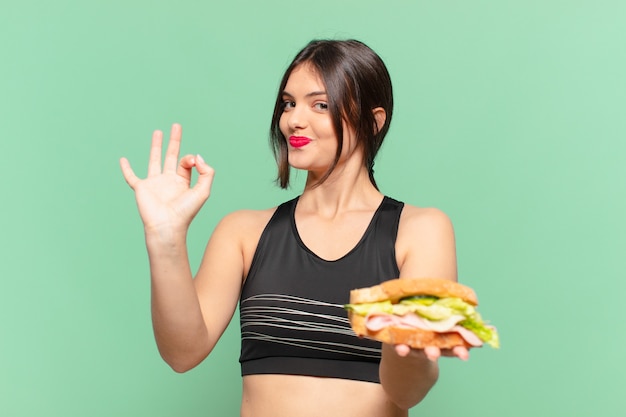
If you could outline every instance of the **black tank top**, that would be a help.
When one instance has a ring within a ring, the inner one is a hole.
[[[298,198],[279,205],[261,236],[240,299],[240,318],[242,342],[240,360],[243,375],[258,374],[295,374],[379,382],[380,342],[357,338],[352,331],[343,305],[349,302],[349,290],[378,284],[399,276],[395,253],[395,242],[403,203],[385,196],[363,236],[354,248],[340,259],[332,261],[324,260],[308,249],[300,239],[295,224],[294,213]]]

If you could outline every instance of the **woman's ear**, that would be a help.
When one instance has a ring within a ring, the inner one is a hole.
[[[384,125],[386,121],[386,111],[381,107],[377,107],[372,110],[374,117],[376,125],[375,128],[375,134],[379,132],[382,128]]]

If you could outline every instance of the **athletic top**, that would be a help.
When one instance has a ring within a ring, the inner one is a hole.
[[[395,243],[400,215],[404,204],[385,196],[363,236],[354,248],[340,259],[330,261],[322,259],[306,247],[300,238],[295,224],[294,213],[298,198],[282,204],[278,207],[262,233],[246,280],[243,286],[239,304],[242,343],[240,359],[242,375],[261,374],[293,374],[379,382],[380,342],[355,337],[343,306],[348,303],[350,290],[379,284],[384,281],[398,277],[399,271],[395,254]]]

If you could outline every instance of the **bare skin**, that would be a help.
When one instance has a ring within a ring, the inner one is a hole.
[[[120,162],[124,178],[135,192],[138,208],[143,222],[150,263],[152,290],[152,315],[155,338],[163,359],[177,372],[184,372],[196,366],[209,355],[232,318],[260,236],[275,209],[233,212],[222,219],[211,236],[197,275],[192,275],[187,254],[186,237],[190,223],[209,196],[214,172],[199,155],[186,155],[179,159],[181,126],[173,125],[164,161],[161,167],[162,132],[156,131],[153,136],[147,179],[138,179],[125,157]],[[280,120],[283,135],[306,135],[314,140],[304,148],[290,150],[290,165],[308,171],[307,183],[297,205],[295,216],[298,232],[306,245],[324,259],[338,259],[353,248],[364,232],[383,196],[371,183],[362,162],[363,156],[348,128],[340,164],[321,186],[313,186],[326,171],[328,155],[334,155],[332,136],[327,131],[329,115],[320,104],[323,95],[307,96],[310,91],[324,91],[318,79],[303,67],[304,71],[294,70],[287,86],[293,104]],[[415,351],[406,346],[384,345],[380,369],[381,384],[347,380],[296,375],[253,375],[243,377],[242,417],[286,416],[399,417],[408,416],[408,409],[423,399],[438,378],[437,358],[442,355],[467,359],[468,350],[442,351],[434,347]],[[396,245],[396,254],[401,278],[433,276],[456,280],[456,260],[453,228],[447,216],[438,210],[419,208],[406,205],[401,216]],[[198,182],[191,187],[191,174],[194,169],[198,172]],[[384,113],[374,113],[384,121]]]
[[[290,375],[252,375],[244,377],[241,416],[248,417],[290,417],[294,416],[303,417],[335,416],[348,417],[374,416],[381,417],[402,417],[408,414],[391,402],[379,384],[347,380]]]

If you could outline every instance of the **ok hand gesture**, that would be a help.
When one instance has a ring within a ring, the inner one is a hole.
[[[138,178],[135,174],[126,158],[120,158],[120,164],[123,175],[129,186],[134,190],[137,204],[146,231],[155,231],[186,232],[191,222],[209,196],[214,174],[213,168],[206,164],[200,155],[186,155],[178,161],[182,134],[181,125],[173,124],[171,131],[170,139],[162,168],[161,161],[163,135],[160,130],[153,133],[148,169],[148,176],[144,179]],[[199,175],[197,182],[192,188],[191,183],[192,170],[194,166]]]

